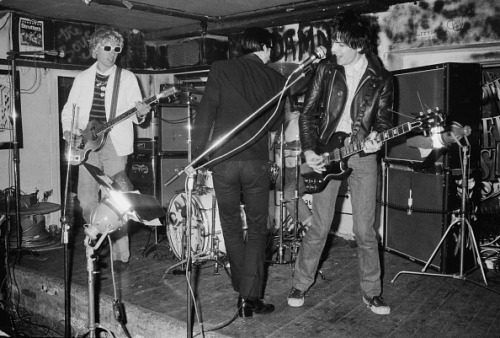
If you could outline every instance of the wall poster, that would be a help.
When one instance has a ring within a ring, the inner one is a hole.
[[[35,20],[21,17],[19,19],[19,52],[35,52],[39,51],[40,52],[44,50],[44,21]],[[34,56],[42,57],[45,55],[42,54]]]
[[[19,95],[16,95],[15,106],[10,105],[12,101],[11,84],[12,78],[8,70],[0,70],[0,149],[12,149],[14,144],[15,138],[17,138],[17,142],[18,148],[22,148],[23,144],[22,124]],[[16,72],[14,88],[19,88],[19,74]],[[16,133],[14,133],[14,124],[16,127]],[[13,117],[13,116],[15,116],[15,122]]]

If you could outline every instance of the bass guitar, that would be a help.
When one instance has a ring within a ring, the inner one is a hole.
[[[105,123],[99,122],[94,120],[89,122],[86,127],[81,133],[81,141],[77,144],[73,145],[71,149],[70,164],[75,165],[79,165],[85,162],[88,158],[89,153],[92,151],[97,151],[103,147],[106,141],[108,132],[115,126],[129,118],[137,112],[137,108],[133,107],[125,112],[111,119]],[[157,101],[162,98],[171,98],[177,95],[180,91],[174,87],[172,87],[142,101],[144,103],[149,105]]]
[[[301,175],[304,181],[306,193],[314,193],[321,192],[326,186],[330,180],[341,180],[349,176],[352,172],[352,168],[348,168],[347,163],[348,158],[353,155],[362,151],[365,140],[356,141],[352,143],[342,146],[348,137],[347,133],[339,132],[334,134],[327,145],[321,145],[316,151],[317,154],[323,154],[326,170],[321,173],[317,173],[305,163],[301,165]],[[432,112],[418,117],[415,121],[406,123],[385,131],[379,134],[379,140],[383,142],[402,135],[414,130],[424,130],[439,126],[444,122],[440,112]]]

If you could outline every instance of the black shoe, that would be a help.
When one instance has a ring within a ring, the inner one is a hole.
[[[253,313],[258,314],[267,314],[273,312],[275,309],[275,305],[271,304],[264,303],[261,299],[249,299],[243,300],[240,296],[237,304],[239,313],[238,311],[239,316],[245,318],[252,317]]]
[[[124,272],[128,268],[129,262],[124,262],[120,260],[114,260],[113,263],[113,265],[115,272],[120,273]]]

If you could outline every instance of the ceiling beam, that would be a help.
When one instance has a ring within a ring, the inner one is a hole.
[[[334,15],[342,11],[350,10],[354,10],[366,13],[387,10],[389,6],[378,1],[370,0],[342,0],[338,1],[326,0],[320,0],[301,5],[287,6],[279,6],[231,15],[219,17],[214,21],[207,22],[207,32],[211,34],[224,35],[241,31],[251,26],[271,27],[295,23],[317,21],[331,18]],[[193,36],[200,35],[203,31],[200,24],[192,24],[169,29],[158,30],[145,33],[145,38],[150,41],[155,41],[168,40]]]
[[[191,13],[174,9],[145,4],[132,1],[122,0],[93,0],[91,1],[101,5],[118,7],[123,8],[127,8],[130,10],[139,11],[181,18],[204,22],[216,21],[216,18],[201,14]]]

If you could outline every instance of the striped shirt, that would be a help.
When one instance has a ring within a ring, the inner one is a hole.
[[[96,120],[102,123],[106,123],[105,101],[105,97],[107,82],[108,84],[109,75],[103,75],[96,73],[95,83],[94,88],[94,93],[92,107],[90,112],[89,121]]]

